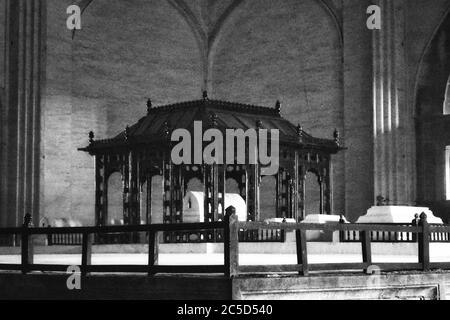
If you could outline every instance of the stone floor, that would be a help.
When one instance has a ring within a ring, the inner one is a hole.
[[[213,254],[159,254],[159,265],[218,265],[223,264],[223,255],[215,253]],[[92,255],[92,264],[99,265],[107,265],[114,264],[121,265],[125,264],[130,265],[146,265],[149,257],[144,253],[127,254],[119,253],[116,254],[112,253],[106,254],[98,253]],[[290,264],[296,264],[296,255],[292,254],[240,254],[239,259],[241,265],[267,265]],[[36,254],[34,258],[34,263],[39,264],[52,264],[75,265],[81,264],[81,255],[77,254]],[[357,254],[312,254],[308,256],[309,263],[327,263],[362,262],[361,256]],[[373,263],[390,262],[417,262],[417,258],[410,255],[373,255]],[[20,264],[20,255],[0,255],[0,263],[16,264]],[[446,261],[450,262],[450,251],[445,255],[431,255],[431,262],[442,262]]]
[[[359,243],[308,243],[308,257],[309,263],[329,263],[362,262],[361,247]],[[106,252],[104,246],[94,246],[92,258],[92,264],[101,265],[117,264],[138,265],[147,265],[148,257],[146,251],[147,247],[129,248],[125,246],[110,247]],[[263,265],[296,264],[296,257],[295,250],[278,251],[274,246],[269,252],[262,252],[261,248],[253,245],[246,247],[241,245],[239,259],[240,265]],[[159,265],[223,265],[223,245],[218,245],[211,253],[201,252],[186,253],[182,252],[168,252],[161,250],[159,256]],[[372,259],[374,263],[391,262],[417,262],[417,244],[372,243]],[[39,264],[49,264],[80,265],[81,261],[80,247],[42,247],[35,250],[34,263]],[[431,262],[450,262],[450,243],[431,243],[430,248],[430,256]],[[0,264],[20,264],[20,248],[6,248],[2,247],[0,251]]]

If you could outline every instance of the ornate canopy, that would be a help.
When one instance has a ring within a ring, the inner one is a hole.
[[[261,166],[257,164],[189,164],[176,165],[172,163],[170,137],[174,129],[185,129],[193,134],[194,122],[202,121],[204,129],[215,128],[224,133],[226,129],[279,129],[279,171],[274,176],[276,180],[276,207],[273,218],[292,218],[301,221],[305,216],[305,177],[308,171],[317,175],[320,192],[320,214],[331,214],[332,202],[331,177],[332,173],[331,156],[341,150],[339,133],[335,130],[333,139],[322,139],[314,137],[304,131],[300,125],[296,126],[280,115],[281,104],[277,102],[274,108],[269,108],[215,100],[209,100],[205,94],[202,100],[180,103],[154,108],[149,100],[147,104],[147,115],[111,139],[95,140],[92,131],[89,136],[90,144],[82,150],[96,157],[96,221],[98,225],[108,224],[108,177],[115,172],[122,173],[124,224],[155,223],[176,223],[183,222],[183,199],[187,192],[187,186],[190,179],[197,178],[203,183],[204,201],[204,221],[217,221],[223,219],[225,209],[226,179],[234,179],[239,186],[240,194],[247,204],[248,220],[254,221],[260,219],[260,198]],[[162,176],[163,182],[162,212],[153,212],[151,205],[151,191],[143,192],[142,185],[157,175]],[[216,241],[221,236],[207,231],[202,237],[206,241]],[[184,236],[168,234],[164,238],[167,242],[182,241]],[[143,211],[140,200],[145,198],[147,205]]]

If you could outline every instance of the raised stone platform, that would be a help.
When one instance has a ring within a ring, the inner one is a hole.
[[[385,223],[410,224],[414,219],[416,214],[420,215],[422,213],[426,213],[428,223],[435,224],[444,224],[441,218],[435,217],[431,210],[425,207],[399,206],[374,206],[368,210],[366,215],[359,218],[356,223]]]
[[[356,300],[384,300],[388,299],[395,300],[446,300],[450,298],[450,273],[437,273],[407,272],[403,273],[391,273],[376,275],[353,274],[349,275],[314,275],[307,277],[272,277],[250,278],[237,278],[232,281],[233,287],[234,299],[241,300]]]
[[[82,279],[81,290],[70,291],[66,287],[67,274],[48,274],[36,273],[25,275],[18,273],[0,273],[0,288],[8,288],[8,290],[0,290],[0,299],[92,299],[96,300],[103,299],[122,300],[126,299],[141,300],[251,300],[306,300],[392,299],[437,300],[446,300],[450,298],[450,272],[406,272],[376,275],[354,274],[311,275],[307,277],[293,275],[283,276],[278,275],[264,276],[241,276],[231,279],[222,276],[204,275],[163,275],[152,277],[145,275],[104,275],[100,274],[90,275]]]

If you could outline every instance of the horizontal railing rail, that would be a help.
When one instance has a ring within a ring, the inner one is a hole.
[[[34,251],[33,236],[38,235],[54,236],[64,234],[81,235],[81,272],[85,275],[91,272],[143,272],[153,275],[159,273],[222,273],[229,278],[244,273],[276,272],[296,272],[302,275],[307,275],[313,271],[346,271],[363,270],[367,272],[375,268],[380,271],[422,270],[427,271],[431,269],[450,269],[450,262],[430,263],[430,243],[435,233],[450,233],[450,225],[429,225],[426,219],[426,215],[422,214],[420,221],[415,225],[357,224],[338,223],[334,224],[279,223],[251,222],[240,222],[235,214],[230,214],[225,217],[224,221],[208,223],[178,224],[162,224],[119,226],[44,228],[8,228],[0,229],[0,235],[14,236],[20,240],[21,250],[21,264],[0,264],[0,270],[20,270],[24,273],[35,271],[66,271],[67,265],[34,264]],[[198,231],[201,230],[214,230],[223,234],[224,256],[224,265],[195,265],[171,266],[158,264],[160,233],[176,231]],[[243,234],[252,234],[259,237],[263,234],[274,234],[274,232],[284,237],[286,232],[294,232],[297,262],[289,265],[239,265],[239,244]],[[103,235],[112,233],[145,233],[148,247],[148,263],[144,265],[92,265],[92,248],[95,236]],[[307,232],[315,230],[337,232],[358,232],[358,240],[361,245],[361,263],[335,263],[331,261],[327,263],[315,264],[308,262]],[[374,267],[372,252],[372,232],[382,232],[405,233],[414,235],[414,240],[417,244],[417,263],[377,263]]]
[[[402,231],[398,232],[390,230],[374,230],[370,232],[371,242],[380,242],[382,243],[389,242],[395,243],[408,242],[412,243],[417,242],[416,236],[417,237],[416,233],[412,232],[408,232]],[[448,232],[449,229],[445,226],[441,224],[429,224],[430,230],[430,242],[434,243],[438,242],[445,243],[450,243],[450,232]],[[360,242],[360,232],[353,230],[345,230],[340,232],[340,242]],[[413,226],[413,224],[397,223],[383,223],[377,225],[381,226]],[[370,225],[372,224],[363,223],[362,225]]]
[[[221,229],[225,226],[223,222],[212,222],[208,223],[199,223],[177,224],[161,224],[139,225],[109,226],[74,227],[42,228],[26,228],[22,227],[8,228],[0,228],[0,235],[5,234],[21,234],[25,229],[29,234],[40,235],[54,234],[99,233],[117,233],[138,232],[161,231],[184,231],[204,229]]]
[[[6,228],[0,229],[0,235],[20,236],[21,258],[21,264],[0,264],[0,270],[20,270],[24,273],[35,271],[66,271],[68,266],[55,264],[34,264],[34,251],[33,236],[40,235],[52,236],[59,235],[82,235],[81,248],[82,246],[81,260],[81,264],[80,268],[83,276],[90,272],[145,272],[151,275],[158,273],[225,273],[225,265],[195,266],[174,266],[166,265],[162,266],[158,265],[158,251],[159,241],[158,232],[177,231],[227,229],[227,224],[224,222],[214,222],[210,223],[176,224],[163,224],[116,226],[76,227],[46,228],[29,228],[25,227],[15,228]],[[130,266],[122,265],[92,265],[92,247],[94,243],[94,236],[117,233],[117,234],[130,233],[143,233],[147,233],[148,245],[148,265],[134,265]]]

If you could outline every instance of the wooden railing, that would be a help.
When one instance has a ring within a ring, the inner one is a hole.
[[[436,269],[450,269],[450,262],[430,263],[430,241],[433,233],[450,233],[450,226],[443,226],[429,225],[423,213],[417,226],[353,224],[319,224],[285,223],[240,222],[235,214],[226,216],[225,220],[221,222],[188,224],[143,225],[131,226],[48,228],[12,228],[0,229],[0,236],[6,235],[15,236],[20,239],[21,247],[21,264],[0,264],[0,270],[20,270],[24,273],[32,271],[66,271],[68,265],[33,264],[33,235],[82,234],[81,273],[86,274],[92,272],[128,272],[139,273],[143,272],[152,275],[159,273],[222,273],[229,278],[244,273],[296,272],[306,276],[311,271],[370,270],[373,265],[372,258],[372,232],[379,232],[404,233],[413,235],[418,245],[417,257],[419,262],[414,263],[376,263],[377,268],[382,271],[425,270]],[[194,231],[197,230],[219,230],[223,231],[224,259],[224,265],[188,265],[178,266],[158,265],[158,233],[163,232]],[[281,230],[285,232],[294,232],[297,259],[297,263],[288,265],[239,265],[239,240],[241,232],[260,232],[260,230]],[[91,265],[93,236],[112,233],[146,233],[148,241],[148,263],[144,265]],[[307,241],[306,232],[312,230],[319,230],[333,232],[358,232],[361,246],[362,263],[334,263],[314,264],[308,263]]]
[[[81,244],[82,250],[81,257],[82,262],[80,268],[83,275],[92,272],[100,272],[104,273],[113,272],[134,272],[139,273],[144,272],[149,274],[164,273],[225,273],[224,265],[186,266],[182,266],[158,265],[158,232],[178,231],[226,229],[226,222],[215,222],[211,223],[183,224],[140,225],[128,226],[90,227],[35,228],[8,228],[0,229],[0,237],[8,236],[15,237],[20,239],[21,255],[21,264],[0,264],[0,270],[17,270],[27,273],[33,271],[55,271],[66,272],[68,265],[46,264],[34,264],[34,251],[33,236],[40,235],[55,237],[66,234],[77,235],[81,235],[82,239]],[[110,234],[121,234],[136,235],[139,233],[146,233],[148,241],[148,265],[92,265],[92,248],[95,237],[101,237]]]
[[[163,242],[167,244],[194,243],[223,243],[223,230],[193,230],[191,231],[169,232],[164,232]],[[285,242],[285,235],[283,230],[265,230],[241,230],[239,233],[239,242],[248,243],[275,242]],[[77,246],[82,244],[82,233],[76,234],[68,233],[70,234],[49,234],[47,237],[47,244],[50,246]],[[146,242],[146,238],[134,238],[129,235],[121,233],[122,234],[104,234],[95,238],[95,244],[119,244],[142,243]]]
[[[370,233],[371,242],[378,242],[387,243],[385,242],[398,243],[408,242],[412,243],[417,242],[417,235],[411,232],[391,232],[380,230],[372,231]],[[450,234],[447,230],[445,226],[441,224],[428,224],[433,228],[434,232],[430,232],[430,242],[435,243],[450,243]],[[340,242],[361,242],[360,233],[354,230],[346,230],[340,232]],[[415,226],[415,224],[387,224],[383,223],[377,225],[383,226],[387,225],[392,226]]]

